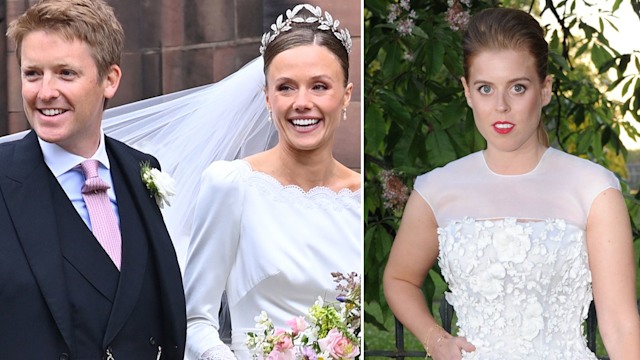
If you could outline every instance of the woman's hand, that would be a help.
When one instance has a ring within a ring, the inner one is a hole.
[[[471,352],[476,349],[474,345],[469,342],[463,337],[455,337],[443,331],[441,335],[432,339],[430,344],[425,344],[428,352],[433,360],[462,360],[462,349],[466,352]]]

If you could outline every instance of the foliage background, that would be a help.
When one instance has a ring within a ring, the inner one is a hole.
[[[595,26],[588,25],[576,12],[577,6],[595,7],[588,0],[548,1],[434,0],[365,0],[364,48],[365,74],[365,169],[365,349],[370,349],[366,327],[389,331],[393,320],[381,290],[382,274],[402,213],[402,208],[416,176],[485,147],[485,141],[476,130],[471,112],[467,107],[459,79],[462,75],[461,32],[453,30],[447,20],[456,5],[459,13],[473,14],[485,8],[499,6],[520,8],[531,13],[539,19],[542,12],[551,13],[553,21],[540,22],[546,29],[550,47],[549,72],[554,77],[552,102],[543,109],[543,117],[553,146],[599,163],[615,172],[620,178],[632,221],[636,258],[640,249],[640,193],[631,187],[627,179],[626,159],[628,152],[620,138],[621,131],[627,131],[634,140],[639,134],[625,116],[630,115],[634,122],[640,120],[640,49],[629,53],[622,53],[611,47],[603,32],[607,26],[614,29],[622,0],[607,1],[607,9],[599,10],[599,23]],[[424,294],[431,305],[445,289],[436,267],[425,281]],[[616,88],[622,95],[622,101],[614,101],[607,93]],[[637,14],[640,10],[640,0],[628,0]],[[394,3],[398,10],[390,17],[390,8]]]

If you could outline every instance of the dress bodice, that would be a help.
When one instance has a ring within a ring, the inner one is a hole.
[[[454,221],[438,231],[440,244],[439,263],[443,275],[449,286],[449,291],[446,295],[447,301],[454,306],[458,319],[459,335],[464,336],[477,347],[475,352],[464,355],[464,359],[504,360],[541,359],[553,359],[590,360],[596,358],[586,347],[582,324],[586,318],[592,297],[591,288],[591,274],[589,270],[584,231],[561,220],[519,222],[515,219],[493,220],[474,220],[469,218],[459,221]]]
[[[226,289],[233,331],[231,347],[237,357],[244,359],[250,358],[245,345],[247,331],[255,331],[255,317],[265,310],[276,327],[286,327],[285,322],[296,316],[304,315],[319,296],[331,301],[337,296],[331,272],[339,271],[344,272],[358,271],[361,261],[361,190],[353,191],[346,189],[336,192],[324,187],[315,188],[307,192],[296,186],[284,186],[267,174],[252,170],[249,164],[243,160],[215,162],[204,174],[202,188],[196,207],[193,236],[185,274],[185,289],[187,297],[188,337],[188,348],[191,354],[202,353],[218,340],[217,323],[220,295]]]
[[[583,332],[583,323],[592,300],[591,281],[586,238],[587,219],[594,200],[605,190],[610,188],[621,189],[614,173],[592,162],[549,148],[534,169],[526,174],[506,176],[491,172],[480,151],[418,177],[414,187],[432,209],[438,225],[439,254],[438,262],[449,289],[445,296],[454,307],[458,320],[459,333],[476,346],[476,351],[464,354],[463,359],[486,360],[556,359],[561,360],[593,360],[596,356],[587,348]]]

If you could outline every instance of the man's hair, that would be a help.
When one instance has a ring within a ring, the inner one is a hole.
[[[58,34],[69,41],[80,40],[89,46],[98,71],[99,80],[105,78],[112,65],[120,65],[124,44],[124,32],[111,7],[102,0],[41,0],[19,17],[10,23],[6,35],[16,43],[16,54],[19,66],[21,63],[21,47],[25,36],[34,31],[44,31]]]

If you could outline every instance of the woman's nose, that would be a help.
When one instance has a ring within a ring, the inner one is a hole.
[[[304,89],[302,89],[298,91],[298,92],[295,99],[294,108],[298,111],[311,109],[313,107],[312,103],[310,99],[310,95],[308,91]]]

